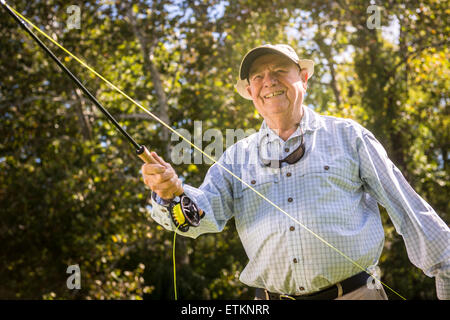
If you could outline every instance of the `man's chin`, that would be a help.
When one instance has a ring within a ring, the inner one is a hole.
[[[272,102],[264,104],[264,108],[270,113],[276,113],[285,112],[288,108],[289,110],[289,103],[287,103],[283,101],[283,103],[277,103],[274,101],[272,101]]]

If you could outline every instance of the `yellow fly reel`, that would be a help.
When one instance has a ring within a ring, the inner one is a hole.
[[[184,232],[188,231],[190,226],[196,227],[200,224],[200,220],[204,217],[204,212],[198,209],[197,205],[187,196],[183,193],[182,195],[173,199],[169,207],[172,219],[175,225],[180,231]]]

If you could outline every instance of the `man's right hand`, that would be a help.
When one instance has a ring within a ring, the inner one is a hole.
[[[142,167],[142,174],[144,182],[147,186],[161,198],[165,200],[172,200],[176,196],[182,195],[183,191],[182,184],[175,171],[170,164],[166,162],[154,152],[151,152],[151,154],[158,163],[157,164],[145,163]]]

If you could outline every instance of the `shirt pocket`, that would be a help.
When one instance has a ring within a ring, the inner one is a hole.
[[[246,201],[251,203],[251,207],[257,208],[261,205],[260,202],[263,201],[267,203],[261,196],[262,195],[266,197],[270,199],[270,195],[275,184],[278,180],[276,174],[272,173],[258,172],[255,170],[247,170],[249,171],[244,171],[241,178],[244,183],[241,183],[241,192],[242,196]]]
[[[362,183],[359,177],[357,164],[346,158],[336,158],[318,157],[309,161],[299,170],[298,187],[294,192],[295,199],[299,201],[304,223],[315,230],[330,230],[339,226],[338,228],[345,228],[359,223],[355,214],[359,209],[362,193],[361,194]]]
[[[316,176],[319,183],[319,180],[329,181],[332,185],[334,184],[346,188],[350,191],[354,191],[355,189],[359,189],[362,183],[359,177],[359,171],[357,162],[348,157],[341,155],[331,157],[322,155],[320,156],[309,158],[304,162],[300,169],[301,171],[300,175],[306,178],[309,176]]]
[[[349,161],[331,162],[326,162],[326,161],[322,163],[323,169],[322,167],[323,178],[327,180],[329,186],[340,189],[346,192],[353,193],[359,190],[362,186],[362,182],[359,177],[357,166],[352,165]]]
[[[273,221],[276,208],[264,198],[266,198],[273,202],[276,195],[276,190],[278,182],[277,175],[273,173],[258,173],[253,170],[243,171],[241,179],[245,182],[245,184],[241,182],[241,190],[239,199],[237,201],[237,206],[235,209],[236,224],[239,231],[249,233],[269,227],[271,228],[275,227]]]

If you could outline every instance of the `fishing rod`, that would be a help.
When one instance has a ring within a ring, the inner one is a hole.
[[[55,55],[28,27],[25,22],[16,15],[9,7],[4,0],[0,0],[0,3],[3,7],[15,20],[35,41],[52,59],[65,73],[84,93],[112,123],[115,127],[127,140],[135,149],[137,154],[145,163],[158,164],[147,148],[143,145],[139,145],[121,125],[117,121],[101,104],[89,90],[72,73]],[[183,192],[175,194],[175,198],[169,203],[169,210],[172,220],[177,228],[178,229],[183,232],[188,231],[190,227],[197,227],[204,215],[203,211],[198,209],[197,205]]]

